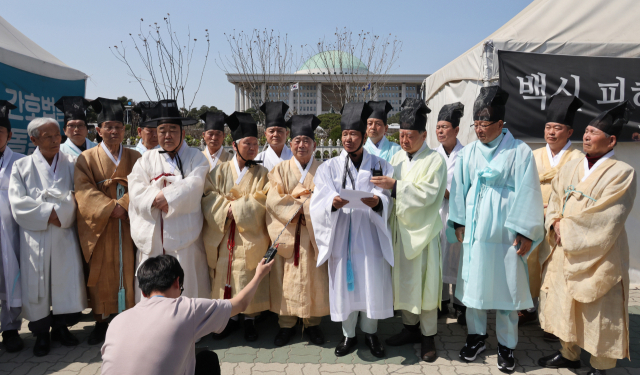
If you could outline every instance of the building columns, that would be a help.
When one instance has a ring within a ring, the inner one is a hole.
[[[266,101],[266,83],[262,83],[261,86],[261,104],[265,103]]]
[[[239,111],[240,101],[239,85],[237,84],[235,84],[235,111]]]
[[[322,114],[322,85],[321,83],[317,83],[317,90],[316,111],[316,115],[318,116]]]
[[[289,99],[288,103],[290,110],[290,111],[292,115],[295,111],[294,102],[294,93],[292,89],[291,90],[292,84],[290,84],[289,87]]]
[[[405,100],[407,96],[406,91],[406,83],[402,83],[401,94],[401,103]]]

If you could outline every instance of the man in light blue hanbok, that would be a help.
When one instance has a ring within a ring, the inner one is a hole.
[[[508,94],[498,87],[482,87],[474,106],[474,126],[478,141],[471,143],[462,150],[456,167],[450,193],[448,231],[449,242],[457,240],[463,243],[461,267],[458,274],[456,297],[467,306],[466,317],[468,328],[468,335],[466,344],[460,353],[460,358],[466,361],[474,361],[478,353],[485,350],[487,310],[496,310],[496,329],[498,341],[498,369],[507,373],[513,371],[515,364],[513,353],[518,341],[518,311],[534,306],[530,295],[526,255],[540,243],[544,234],[542,196],[534,157],[530,148],[523,141],[515,140],[507,129],[503,129],[505,109]]]
[[[391,142],[387,139],[385,135],[388,130],[387,117],[388,112],[393,108],[386,99],[385,101],[370,101],[367,103],[371,109],[372,113],[367,120],[367,125],[366,134],[368,138],[363,148],[368,152],[389,162],[391,159],[401,148],[397,143]]]
[[[97,144],[87,138],[88,133],[88,129],[85,112],[89,105],[89,102],[81,96],[63,96],[54,104],[58,109],[64,113],[64,123],[63,130],[67,138],[65,142],[60,145],[60,151],[76,158],[85,150],[95,147]]]

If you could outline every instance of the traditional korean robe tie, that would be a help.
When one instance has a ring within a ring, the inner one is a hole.
[[[397,144],[388,140],[384,135],[379,143],[378,147],[368,138],[363,148],[371,154],[380,157],[390,163],[392,157],[399,151],[401,151],[401,147]]]
[[[230,297],[234,296],[248,284],[254,276],[256,267],[265,254],[270,244],[270,240],[265,221],[266,212],[265,201],[269,187],[268,182],[267,169],[259,165],[244,168],[239,174],[237,171],[236,157],[213,169],[207,177],[201,204],[205,222],[203,233],[212,288],[211,299],[225,299],[225,286],[230,285]],[[269,286],[269,278],[263,278],[253,299],[244,313],[253,314],[270,309]],[[232,208],[234,220],[227,219],[228,208]],[[234,234],[231,238],[232,226]]]
[[[125,305],[121,308],[132,308],[135,304],[134,274],[135,270],[135,252],[129,220],[121,220],[110,217],[117,204],[128,211],[129,203],[128,183],[127,178],[140,155],[137,151],[123,147],[117,166],[111,159],[114,155],[108,155],[102,145],[82,153],[77,159],[74,179],[78,206],[77,221],[80,241],[89,272],[87,284],[92,309],[94,314],[106,316],[120,312],[118,301],[118,293],[122,287],[125,293]]]
[[[586,158],[571,160],[565,164],[551,184],[551,190],[545,224],[551,254],[543,260],[539,314],[541,325],[544,330],[557,336],[563,341],[563,349],[568,342],[586,350],[594,357],[609,359],[609,366],[596,368],[606,368],[615,366],[615,359],[629,358],[629,246],[625,229],[625,222],[632,208],[636,194],[637,182],[636,172],[627,164],[615,159],[612,153],[603,157],[589,170]],[[556,244],[553,224],[560,218],[561,244]]]
[[[76,202],[73,194],[74,186],[73,182],[75,157],[59,152],[50,166],[37,147],[33,154],[16,161],[12,171],[9,187],[9,200],[14,218],[20,227],[20,272],[22,295],[23,317],[30,321],[35,321],[48,317],[52,309],[54,315],[82,312],[87,306],[86,289],[80,248],[76,230]],[[61,228],[48,223],[50,215],[54,208],[61,223]]]
[[[267,211],[266,221],[270,237],[273,242],[281,232],[285,225],[293,216],[296,210],[304,203],[300,213],[305,219],[305,225],[297,218],[289,224],[278,240],[279,245],[275,264],[270,273],[271,311],[283,316],[293,316],[302,318],[321,317],[329,314],[328,271],[326,263],[316,268],[318,252],[310,214],[310,195],[315,188],[313,180],[317,170],[321,163],[312,158],[306,169],[301,170],[301,165],[293,158],[277,165],[269,174],[270,189],[267,195],[266,207]]]
[[[182,162],[182,174],[175,160],[170,158],[166,153],[161,154],[156,149],[147,151],[136,163],[128,177],[129,191],[129,213],[133,239],[138,249],[136,268],[150,257],[166,254],[176,257],[182,266],[185,275],[183,296],[194,298],[209,298],[211,289],[207,274],[206,259],[202,237],[203,217],[200,202],[202,197],[205,177],[209,168],[208,160],[198,149],[190,148],[184,141],[178,153]],[[170,209],[165,213],[151,205],[160,190],[164,193]],[[136,303],[143,297],[136,281]]]

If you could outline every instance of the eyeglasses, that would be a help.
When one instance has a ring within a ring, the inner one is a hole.
[[[471,125],[472,128],[480,128],[484,130],[496,123],[499,121],[495,121],[488,124],[480,124],[480,121],[478,121]]]
[[[73,130],[77,129],[81,129],[86,128],[86,125],[67,125],[66,127],[69,129]]]

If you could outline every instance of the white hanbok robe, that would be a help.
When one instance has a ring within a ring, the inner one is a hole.
[[[184,141],[178,154],[182,162],[184,174],[183,178],[173,159],[155,149],[144,153],[134,166],[128,178],[129,190],[129,212],[131,227],[131,235],[138,249],[136,269],[147,259],[164,253],[176,257],[182,266],[185,275],[183,296],[193,298],[210,298],[211,288],[206,257],[202,237],[203,216],[201,206],[205,177],[209,171],[209,162],[199,149],[191,148]],[[166,214],[151,205],[161,190],[164,194],[170,208]],[[136,304],[143,298],[136,279]]]
[[[68,138],[64,143],[60,145],[60,152],[67,154],[76,158],[80,155],[82,151],[74,144],[70,138]],[[88,139],[85,138],[85,144],[87,150],[96,146],[97,144]]]
[[[254,160],[258,161],[263,161],[262,167],[263,166],[268,169],[269,172],[277,165],[283,161],[290,160],[293,156],[292,152],[288,146],[284,144],[280,157],[277,156],[277,155],[269,145],[266,150],[259,153]]]
[[[87,307],[86,289],[80,248],[76,231],[76,202],[73,194],[75,157],[59,152],[50,167],[37,147],[33,154],[16,161],[12,171],[9,189],[9,199],[14,218],[20,227],[20,264],[22,295],[22,310],[24,318],[30,321],[40,320],[49,315],[51,307],[54,314],[76,313],[81,311]],[[61,228],[48,223],[50,215],[54,208],[61,223]]]
[[[338,196],[342,186],[345,169],[345,159],[349,156],[344,149],[340,155],[329,160],[318,167],[314,180],[315,189],[311,199],[310,213],[318,250],[317,267],[328,261],[329,277],[329,296],[331,317],[333,321],[345,321],[353,311],[365,312],[369,319],[383,319],[393,316],[393,298],[391,268],[394,262],[394,257],[388,221],[391,210],[390,192],[377,187],[370,182],[372,168],[381,166],[384,176],[393,176],[393,168],[388,162],[363,150],[363,159],[359,170],[349,161],[350,170],[355,181],[355,188],[351,183],[350,178],[346,177],[346,188],[356,190],[371,192],[380,198],[384,208],[380,214],[370,209],[353,209],[343,208],[332,212],[333,198]],[[351,240],[352,264],[355,282],[354,291],[348,291],[347,280],[347,258],[349,237]]]
[[[141,138],[138,143],[137,143],[135,148],[142,156],[148,149],[143,145],[142,140]],[[159,149],[160,147],[158,144],[157,146],[152,149]]]
[[[459,265],[461,242],[449,243],[447,240],[446,231],[449,214],[449,199],[444,198],[440,211],[443,227],[440,234],[440,240],[442,252],[442,269],[443,283],[450,284],[456,284]],[[461,151],[463,147],[458,139],[456,145],[448,157],[442,145],[435,150],[444,157],[447,167],[447,189],[450,193],[456,163],[459,151]]]
[[[20,252],[19,227],[12,215],[11,207],[9,201],[8,192],[11,173],[14,162],[26,156],[25,155],[14,152],[7,146],[2,157],[0,159],[0,300],[6,301],[6,305],[3,304],[2,308],[20,307],[22,303],[21,301],[20,270],[19,264]]]

